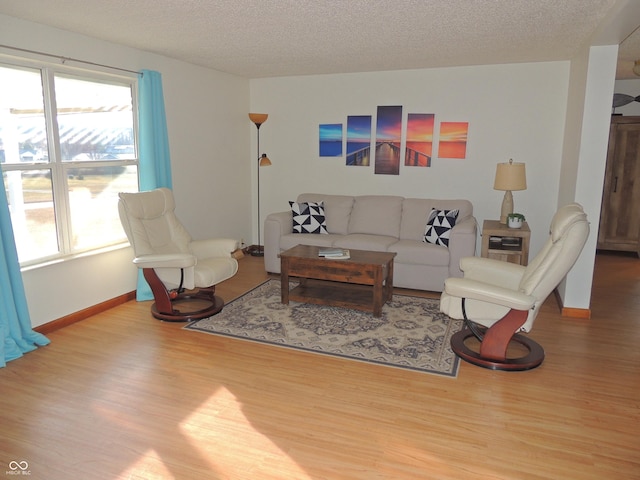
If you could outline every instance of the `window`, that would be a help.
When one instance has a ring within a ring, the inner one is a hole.
[[[50,67],[41,68],[0,64],[0,144],[0,161],[19,258],[21,265],[33,264],[58,257],[87,251],[125,242],[126,238],[120,223],[117,210],[118,192],[138,191],[138,164],[135,119],[135,78],[130,78],[82,74]]]

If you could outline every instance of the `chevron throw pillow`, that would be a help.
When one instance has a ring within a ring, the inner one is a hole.
[[[427,223],[423,240],[424,242],[449,247],[450,230],[455,226],[459,211],[458,209],[450,210],[444,210],[432,209],[429,216]]]
[[[323,202],[302,202],[300,203],[289,201],[291,207],[293,219],[293,233],[303,233],[324,234],[328,233],[326,225],[326,221]]]

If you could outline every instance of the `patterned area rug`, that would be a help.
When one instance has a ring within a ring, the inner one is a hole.
[[[383,308],[382,316],[378,319],[367,313],[344,308],[322,306],[293,302],[284,306],[280,301],[280,280],[269,280],[230,303],[217,315],[188,324],[183,329],[225,336],[389,366],[452,377],[457,375],[459,360],[450,347],[450,337],[462,328],[462,321],[454,320],[438,311],[439,300],[400,295],[395,295]]]

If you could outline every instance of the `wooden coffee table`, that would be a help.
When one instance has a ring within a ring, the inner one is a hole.
[[[350,259],[333,259],[318,256],[319,246],[298,245],[280,254],[281,264],[281,300],[283,304],[288,304],[290,300],[294,301],[350,308],[371,312],[376,317],[381,316],[383,305],[393,297],[393,263],[396,252],[379,252],[350,249]],[[299,285],[289,291],[289,277],[296,277],[300,279]]]

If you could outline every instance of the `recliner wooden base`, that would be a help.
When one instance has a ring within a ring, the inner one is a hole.
[[[151,308],[151,313],[156,319],[173,322],[184,322],[196,320],[212,316],[220,312],[224,305],[224,301],[219,297],[215,295],[215,286],[200,289],[194,292],[178,293],[175,291],[168,291],[157,275],[154,269],[150,268],[143,268],[143,274],[151,289],[154,297],[155,302]],[[192,301],[196,305],[202,305],[194,309],[181,311],[174,306],[180,303],[187,304]]]
[[[477,352],[469,348],[466,344],[466,340],[475,336],[471,330],[467,329],[463,329],[452,336],[451,341],[451,346],[454,353],[464,360],[472,364],[482,367],[494,370],[513,371],[521,371],[533,369],[539,366],[543,362],[545,354],[543,349],[538,343],[527,337],[521,334],[514,334],[510,340],[519,344],[526,348],[528,352],[526,355],[516,358],[507,358],[505,353],[503,358],[492,359],[483,357],[480,352]]]
[[[199,300],[201,304],[203,300],[206,306],[198,309],[182,311],[176,308],[172,308],[171,312],[163,312],[159,311],[155,302],[151,307],[151,312],[154,318],[164,321],[173,322],[185,322],[197,320],[204,318],[210,317],[220,312],[224,306],[224,301],[219,296],[198,293],[194,294],[181,294],[171,301],[173,307],[182,302],[186,306],[192,301]]]

